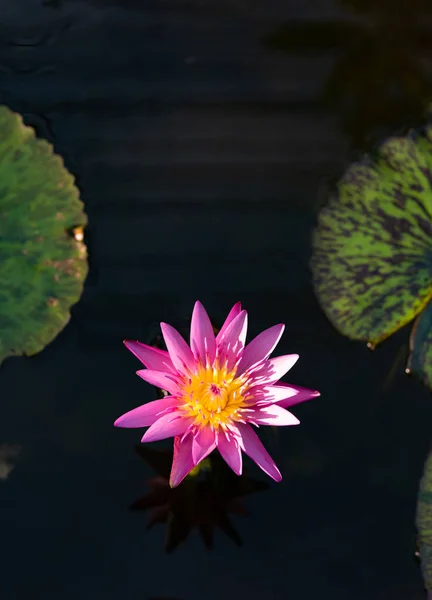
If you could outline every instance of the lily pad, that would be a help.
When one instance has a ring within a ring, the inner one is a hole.
[[[432,130],[429,126],[420,132],[412,132],[409,136],[389,139],[380,147],[374,159],[366,158],[350,167],[339,184],[336,193],[321,213],[313,241],[313,255],[311,263],[314,285],[320,304],[336,328],[348,337],[367,341],[374,346],[420,314],[413,328],[410,340],[410,355],[407,370],[417,374],[428,387],[432,388]],[[432,451],[427,458],[417,504],[417,525],[419,533],[421,563],[426,587],[432,600]]]
[[[87,219],[73,177],[64,166],[62,158],[54,153],[51,143],[36,138],[33,128],[24,125],[21,116],[14,113],[4,106],[0,106],[0,358],[0,362],[10,355],[32,355],[40,351],[57,336],[70,319],[70,307],[80,299],[88,269],[86,248],[82,240]]]
[[[418,537],[422,570],[426,589],[432,594],[432,451],[430,451],[425,464],[424,471],[420,486],[418,497],[416,515],[416,524],[418,532]],[[429,594],[428,598],[432,597]]]
[[[408,362],[406,372],[417,375],[428,388],[432,390],[432,302],[430,302],[423,311],[417,318],[412,330],[410,338],[410,356]]]
[[[407,136],[388,139],[379,149],[374,159],[367,157],[350,167],[338,185],[336,193],[321,212],[313,241],[313,255],[311,263],[314,285],[320,304],[331,321],[340,332],[353,339],[365,340],[374,346],[413,319],[428,303],[432,295],[432,127],[427,127],[421,132],[414,132]]]

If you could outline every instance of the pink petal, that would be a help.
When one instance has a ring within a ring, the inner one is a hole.
[[[243,310],[240,314],[231,321],[217,345],[218,354],[222,359],[227,358],[228,362],[227,367],[229,371],[234,365],[238,357],[244,346],[247,332],[247,312]]]
[[[255,364],[266,359],[275,348],[281,337],[285,327],[283,324],[278,324],[262,332],[251,341],[245,348],[240,362],[238,368],[237,375],[240,375],[250,367]]]
[[[208,426],[199,430],[198,434],[193,438],[192,449],[192,456],[194,464],[196,465],[207,456],[214,450],[216,446],[215,439],[215,433]]]
[[[230,323],[225,330],[222,336],[220,336],[219,346],[224,347],[235,344],[236,342],[240,342],[243,347],[246,340],[248,319],[247,318],[247,310],[242,310]]]
[[[173,380],[172,376],[168,373],[164,373],[160,371],[151,370],[147,369],[144,369],[137,371],[137,375],[150,384],[167,391],[171,394],[175,395],[180,391],[177,383]]]
[[[170,478],[170,486],[173,488],[179,485],[181,482],[194,467],[195,466],[192,457],[192,445],[193,437],[191,433],[182,441],[180,436],[174,437],[174,452]]]
[[[251,414],[251,418],[256,423],[260,425],[287,426],[294,425],[298,425],[300,422],[294,415],[279,405],[275,404],[263,407]]]
[[[240,314],[241,310],[241,302],[237,302],[232,308],[229,313],[218,334],[216,337],[216,342],[218,343],[223,335],[226,329],[233,319]]]
[[[268,360],[269,370],[269,375],[268,379],[272,382],[276,382],[288,372],[297,361],[299,358],[299,354],[291,354],[289,355],[284,355],[273,358]]]
[[[201,303],[198,300],[195,304],[192,316],[191,322],[190,341],[191,347],[196,359],[200,359],[204,365],[206,361],[206,356],[208,356],[210,364],[212,365],[215,357],[216,345],[213,327],[206,311]]]
[[[160,417],[151,425],[142,438],[141,442],[152,442],[184,434],[188,428],[193,423],[193,419],[180,416],[178,412],[170,412],[172,413],[165,414]]]
[[[263,386],[257,386],[257,399],[255,404],[259,407],[263,405],[267,405],[272,403],[276,403],[284,407],[292,406],[301,402],[320,396],[320,392],[308,389],[300,386],[296,386],[279,381],[277,385]]]
[[[135,428],[146,427],[152,425],[161,413],[174,407],[177,406],[178,402],[175,398],[170,397],[166,397],[163,399],[157,400],[147,403],[132,410],[119,417],[115,422],[113,426],[127,428]]]
[[[168,352],[163,350],[157,349],[137,341],[125,340],[123,343],[148,369],[160,371],[166,371],[175,372],[175,370]]]
[[[165,323],[161,323],[161,329],[170,357],[175,368],[182,373],[187,373],[187,371],[194,371],[196,364],[192,351],[177,330]]]
[[[255,364],[248,368],[246,371],[249,381],[259,385],[265,385],[272,384],[276,382],[289,371],[292,366],[296,363],[299,357],[296,353],[291,355],[286,355],[262,361]]]
[[[299,387],[279,382],[278,385],[271,385],[265,386],[261,388],[262,393],[262,397],[258,400],[257,404],[264,404],[277,403],[283,400],[291,398],[299,394],[300,389]]]
[[[284,407],[288,407],[320,396],[320,392],[313,390],[296,386],[297,394],[285,397],[275,401],[280,406]],[[278,386],[272,386],[271,390],[272,389],[280,387]],[[280,385],[282,387],[278,389],[284,389],[285,386]],[[282,393],[279,394],[282,395]]]
[[[276,481],[280,481],[282,478],[281,474],[273,460],[250,425],[248,425],[237,423],[237,427],[240,434],[240,445],[244,452],[267,474]]]
[[[222,457],[233,471],[240,476],[242,473],[242,458],[241,451],[240,447],[235,438],[230,436],[227,438],[224,433],[220,433],[218,437],[217,447]]]

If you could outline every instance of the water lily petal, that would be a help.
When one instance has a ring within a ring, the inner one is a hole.
[[[194,465],[196,465],[207,456],[214,450],[216,446],[215,437],[215,433],[209,428],[206,427],[201,429],[193,439],[192,448],[192,456]]]
[[[165,397],[164,399],[156,400],[140,406],[120,416],[114,423],[115,427],[132,428],[136,428],[151,426],[164,411],[172,409],[177,406],[178,402],[174,397]]]
[[[267,404],[279,402],[288,398],[291,398],[299,394],[300,388],[297,386],[286,384],[283,382],[278,382],[278,385],[266,385],[257,387],[257,393],[258,399],[256,404]]]
[[[205,359],[208,355],[210,364],[214,362],[216,346],[214,331],[209,317],[205,309],[201,303],[197,301],[194,307],[191,320],[190,341],[191,348],[194,354],[196,359],[200,359],[203,364],[205,364]]]
[[[226,319],[218,333],[216,337],[216,343],[220,343],[219,342],[227,328],[233,320],[235,317],[239,315],[242,309],[241,308],[241,302],[237,302],[232,308],[229,313]]]
[[[141,442],[152,442],[184,434],[193,421],[193,419],[182,417],[184,416],[177,416],[181,413],[175,412],[170,412],[172,413],[165,414],[160,417],[151,425],[142,438]]]
[[[191,350],[178,331],[168,324],[166,323],[161,323],[161,328],[164,339],[173,364],[176,369],[182,373],[187,373],[188,371],[193,371],[195,367],[195,360]]]
[[[229,436],[228,438],[222,433],[218,436],[217,447],[222,457],[228,465],[239,477],[242,473],[242,458],[240,446],[233,436]]]
[[[125,340],[123,343],[147,368],[152,370],[176,372],[168,352],[163,350],[152,347],[137,341]]]
[[[281,481],[282,477],[281,474],[273,460],[250,425],[238,423],[237,426],[240,436],[239,442],[242,449],[263,471],[276,481]]]
[[[286,407],[292,406],[297,404],[320,396],[320,392],[306,388],[298,386],[289,386],[281,383],[277,386],[272,386],[271,390],[277,390],[275,395],[279,395],[279,399],[275,400],[275,401],[279,406]],[[283,389],[289,389],[291,393],[292,389],[294,389],[298,392],[294,395],[287,395],[283,397]]]
[[[259,425],[287,426],[294,425],[298,425],[300,422],[293,414],[286,410],[282,406],[275,404],[264,407],[261,408],[252,414],[253,421]]]
[[[169,373],[164,373],[160,371],[153,370],[147,369],[143,369],[136,372],[137,375],[150,384],[167,391],[171,394],[175,394],[180,391],[178,385],[170,375]]]
[[[246,338],[247,332],[247,310],[242,310],[230,323],[226,328],[223,334],[219,339],[218,346],[221,349],[239,342],[244,346]]]
[[[288,372],[297,361],[299,357],[298,353],[297,354],[285,355],[262,361],[251,366],[247,371],[248,378],[250,381],[254,381],[259,385],[266,385],[275,383]]]
[[[172,467],[170,477],[170,486],[173,488],[179,485],[181,482],[194,467],[194,464],[192,456],[192,448],[193,436],[191,432],[182,441],[180,436],[174,437],[174,451]]]
[[[299,359],[299,354],[292,354],[288,355],[283,355],[267,360],[270,367],[271,374],[271,378],[272,382],[276,382],[288,372]]]
[[[238,355],[244,347],[247,331],[247,326],[248,322],[247,317],[247,313],[244,309],[229,324],[217,345],[218,352],[219,356],[228,358],[228,369],[232,368],[237,360]]]
[[[279,324],[263,331],[250,342],[244,349],[242,358],[239,364],[237,374],[240,375],[249,368],[257,363],[266,359],[274,349],[278,343],[283,333],[285,326],[284,324]]]

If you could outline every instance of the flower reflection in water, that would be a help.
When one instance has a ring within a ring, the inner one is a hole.
[[[136,511],[149,511],[148,530],[157,523],[166,523],[167,527],[165,546],[166,552],[172,552],[179,545],[186,540],[192,530],[196,527],[199,531],[205,545],[208,549],[212,549],[214,529],[218,527],[237,545],[241,546],[243,542],[231,521],[230,515],[248,516],[248,512],[243,503],[243,498],[256,492],[268,489],[269,484],[243,475],[239,477],[232,472],[220,456],[215,454],[201,462],[179,487],[170,488],[169,481],[173,452],[165,449],[157,450],[141,445],[136,447],[136,451],[141,458],[152,467],[157,475],[148,481],[150,491],[131,505],[130,509]]]

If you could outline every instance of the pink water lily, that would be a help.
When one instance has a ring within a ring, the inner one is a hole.
[[[141,439],[144,443],[174,437],[174,455],[170,481],[172,487],[177,486],[195,466],[217,448],[225,461],[238,476],[242,473],[242,450],[266,473],[278,482],[282,477],[279,470],[259,439],[252,426],[269,425],[297,425],[300,421],[285,408],[320,395],[317,391],[278,382],[298,359],[297,353],[268,359],[284,332],[284,324],[276,325],[262,332],[246,345],[247,314],[238,302],[230,311],[219,333],[215,336],[211,322],[202,304],[196,301],[191,320],[190,347],[176,330],[165,322],[160,324],[167,351],[156,349],[136,341],[124,341],[125,345],[147,368],[136,373],[147,382],[167,391],[169,395],[138,407],[118,418],[113,425],[128,428],[150,427]]]

